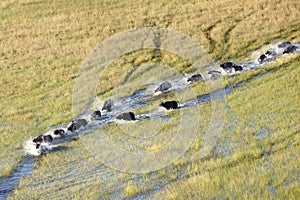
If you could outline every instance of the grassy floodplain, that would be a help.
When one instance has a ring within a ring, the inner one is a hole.
[[[10,176],[23,154],[20,147],[31,137],[48,131],[51,127],[68,124],[72,117],[72,92],[78,71],[83,61],[99,43],[116,33],[143,26],[153,26],[172,29],[189,36],[200,43],[217,63],[230,59],[238,62],[253,58],[252,52],[266,45],[288,40],[296,43],[300,43],[300,5],[297,0],[217,1],[181,1],[177,0],[169,1],[73,1],[1,0],[0,5],[0,55],[0,86],[0,177]],[[149,193],[158,185],[164,188],[154,193],[157,199],[180,199],[211,198],[250,199],[265,198],[296,199],[300,196],[299,183],[299,154],[300,94],[299,90],[300,56],[296,55],[281,59],[259,70],[251,71],[223,81],[225,85],[237,86],[240,82],[249,81],[226,98],[227,106],[227,116],[223,134],[219,141],[221,150],[216,149],[204,160],[197,159],[197,149],[203,145],[201,137],[205,132],[210,116],[210,103],[196,108],[200,115],[198,137],[184,156],[171,165],[154,173],[149,173],[138,175],[118,172],[105,166],[88,151],[83,144],[82,138],[63,145],[62,149],[44,156],[39,159],[31,176],[22,180],[10,199],[63,198],[103,198],[132,197]],[[130,69],[148,62],[158,62],[154,51],[148,50],[126,55],[113,63],[100,81],[97,90],[98,97],[103,101],[111,95],[117,72],[122,79]],[[184,73],[191,72],[193,68],[183,60],[164,51],[162,62]],[[116,140],[123,140],[122,130],[135,130],[135,124],[105,126],[104,131]],[[162,138],[166,132],[171,134],[180,115],[179,111],[168,113],[172,119],[162,127]],[[163,145],[143,144],[138,147],[149,151],[159,150],[164,144],[159,136],[156,142]],[[205,85],[200,84],[192,86],[199,95],[206,91]],[[142,113],[155,108],[155,102],[147,107],[136,111]],[[269,75],[256,79],[250,78],[270,71]],[[181,173],[185,173],[185,178],[178,179]],[[171,94],[162,98],[168,99],[173,98]],[[93,133],[84,137],[91,137]]]

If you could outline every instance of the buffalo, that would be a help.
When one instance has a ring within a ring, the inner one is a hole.
[[[52,143],[53,139],[54,138],[50,135],[44,135],[43,138],[44,142],[51,143]]]
[[[61,129],[56,129],[55,131],[54,129],[53,135],[54,133],[54,137],[63,137],[65,134],[65,130]]]
[[[287,41],[280,43],[278,46],[278,48],[285,48],[292,45],[293,44],[289,41]]]
[[[261,63],[268,58],[267,57],[265,54],[262,54],[258,59],[259,63]]]
[[[297,47],[293,45],[289,46],[283,51],[283,55],[284,54],[294,53],[297,49]]]
[[[220,77],[222,75],[220,71],[212,70],[213,71],[209,71],[208,74],[209,74],[211,79],[216,79]]]
[[[160,92],[158,91],[162,92],[165,92],[171,88],[172,86],[172,84],[168,81],[166,81],[161,84],[159,86],[155,91],[156,92]]]
[[[109,99],[110,100],[105,101],[103,107],[102,106],[102,111],[105,110],[108,112],[112,111],[112,109],[114,105],[114,104],[113,100]]]
[[[202,78],[201,74],[197,74],[193,75],[189,78],[186,80],[189,82],[198,82],[203,81],[203,76]]]
[[[240,66],[232,62],[227,62],[223,63],[219,66],[222,68],[227,72],[231,71],[233,69],[236,71],[242,71],[243,67],[242,69],[242,66]]]
[[[232,69],[235,64],[231,62],[225,62],[223,63],[219,66],[225,70],[227,70]]]
[[[167,110],[172,109],[177,109],[178,107],[178,102],[173,100],[171,101],[162,102],[159,106],[166,108]]]
[[[74,119],[76,120],[72,120],[72,122],[68,128],[67,129],[72,132],[73,132],[77,130],[83,126],[86,126],[87,124],[87,120],[83,119]]]
[[[40,135],[35,138],[33,140],[34,143],[39,144],[43,142],[43,135]]]
[[[116,118],[116,119],[130,121],[136,120],[134,113],[130,112],[126,112],[126,113],[119,114]]]
[[[242,71],[243,69],[243,67],[239,65],[234,65],[233,67],[235,71]]]
[[[38,136],[32,140],[36,147],[38,149],[42,143],[52,143],[53,139],[54,138],[50,135],[40,135]]]
[[[93,112],[92,115],[91,119],[93,120],[97,120],[100,119],[101,115],[101,112],[98,110],[97,110]]]

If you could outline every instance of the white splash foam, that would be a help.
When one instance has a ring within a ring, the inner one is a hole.
[[[153,96],[157,96],[163,93],[160,91],[156,91],[158,92],[154,92]]]
[[[32,138],[30,140],[26,141],[23,149],[25,152],[27,154],[35,156],[39,156],[39,155],[48,153],[49,152],[58,147],[58,145],[52,145],[48,143],[41,143],[39,147],[40,148],[36,148],[35,143],[33,143]]]
[[[49,152],[54,150],[54,149],[58,147],[58,145],[53,145],[46,143],[42,143],[39,148],[40,154],[44,154],[49,153]]]
[[[36,147],[32,141],[32,139],[31,139],[27,141],[26,141],[23,149],[25,152],[27,154],[35,156],[39,156],[41,153],[38,148],[37,150]]]
[[[139,120],[129,120],[131,121],[127,120],[124,120],[120,119],[122,120],[118,119],[113,120],[118,124],[126,124],[133,123],[137,121]]]

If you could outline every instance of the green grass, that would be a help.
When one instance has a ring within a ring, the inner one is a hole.
[[[0,134],[0,177],[10,176],[23,154],[20,149],[26,140],[47,131],[53,126],[66,125],[74,117],[72,111],[72,92],[79,69],[83,61],[98,44],[116,33],[143,26],[153,26],[172,29],[189,36],[200,43],[216,63],[228,60],[241,61],[253,58],[251,52],[271,43],[288,40],[300,43],[300,8],[297,0],[286,1],[278,0],[238,1],[234,0],[218,1],[135,1],[69,1],[3,0],[0,4],[0,67]],[[231,149],[228,156],[223,157],[212,152],[205,160],[197,160],[198,149],[203,146],[202,136],[206,133],[211,111],[210,104],[200,106],[191,112],[199,112],[199,123],[201,127],[195,141],[185,155],[171,165],[155,172],[155,179],[150,172],[140,175],[143,184],[137,184],[134,179],[137,175],[118,172],[105,166],[84,148],[82,139],[65,144],[61,150],[42,157],[37,163],[32,175],[28,178],[23,179],[11,199],[31,199],[38,198],[50,191],[58,195],[50,198],[113,198],[117,189],[122,197],[148,193],[156,185],[163,185],[167,184],[168,188],[157,194],[157,198],[178,199],[196,198],[200,195],[204,198],[219,198],[223,197],[252,199],[257,198],[275,198],[268,188],[275,188],[277,197],[281,199],[296,199],[299,194],[299,181],[296,177],[299,173],[299,158],[295,155],[299,154],[299,69],[300,61],[298,55],[287,58],[283,58],[263,68],[238,75],[233,78],[223,78],[224,85],[234,87],[245,81],[251,81],[227,97],[227,111],[226,122],[220,143],[228,143]],[[145,81],[140,74],[156,74],[158,69],[147,67],[148,63],[160,63],[154,50],[143,50],[128,54],[112,63],[104,73],[99,82],[96,93],[102,102],[113,94],[129,94],[146,86],[129,87],[131,81]],[[103,129],[116,140],[124,139],[120,128],[132,131],[142,129],[155,124],[162,129],[162,136],[166,133],[172,135],[176,119],[180,118],[181,112],[171,112],[166,114],[173,119],[166,124],[149,121],[139,124],[111,125]],[[168,52],[162,52],[162,64],[172,67],[176,73],[191,73],[194,68],[184,60]],[[174,94],[155,99],[149,106],[134,111],[141,114],[156,109],[160,101],[174,99]],[[155,151],[163,147],[163,137],[157,137],[155,143],[143,144],[139,148],[148,151]],[[272,152],[268,159],[272,160],[272,171],[263,169],[264,159],[261,155],[263,151]],[[194,84],[192,88],[196,94],[208,93],[206,84]],[[264,140],[256,139],[256,135],[266,129],[269,136]],[[188,178],[175,182],[178,171],[184,171]],[[271,73],[259,79],[251,80],[255,76],[267,72]],[[100,171],[106,174],[112,174],[112,178],[99,176]],[[188,95],[182,94],[182,101],[189,99]],[[112,91],[116,83],[120,83],[116,90]],[[134,72],[128,77],[127,72]]]
[[[231,95],[227,99],[228,105],[237,121],[233,131],[225,128],[224,136],[226,140],[242,145],[239,150],[227,159],[225,159],[215,167],[206,167],[202,170],[199,170],[199,175],[187,180],[180,181],[170,186],[161,194],[157,194],[157,199],[164,199],[223,198],[236,199],[234,198],[255,199],[259,198],[270,199],[297,199],[300,193],[299,186],[299,181],[295,177],[298,172],[299,157],[294,155],[299,154],[299,124],[300,120],[296,113],[299,113],[299,91],[296,86],[299,79],[299,74],[300,70],[298,62],[300,57],[298,56],[288,64],[279,65],[281,68],[276,72],[272,73],[268,76],[253,81]],[[265,140],[256,138],[263,129],[268,130],[268,135]],[[267,152],[270,156],[263,157],[262,152]],[[273,187],[276,194],[272,193],[271,188]],[[296,173],[295,176],[290,175]],[[288,186],[284,185],[288,182]],[[205,165],[205,163],[199,165]]]

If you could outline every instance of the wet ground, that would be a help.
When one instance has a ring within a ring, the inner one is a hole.
[[[27,155],[23,157],[22,161],[21,161],[11,177],[7,177],[0,180],[0,199],[5,199],[18,185],[21,178],[24,178],[30,176],[31,173],[34,168],[35,157],[31,155]]]

